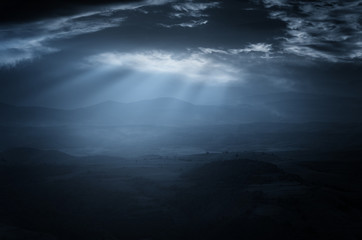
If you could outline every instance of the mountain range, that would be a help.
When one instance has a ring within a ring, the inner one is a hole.
[[[4,126],[43,126],[66,125],[153,125],[176,126],[228,124],[237,124],[259,122],[360,122],[362,118],[359,112],[362,100],[355,98],[349,98],[300,94],[282,94],[278,95],[269,95],[245,98],[244,104],[232,105],[197,105],[173,98],[160,98],[129,103],[122,103],[113,101],[109,101],[86,107],[74,109],[59,109],[39,107],[33,107],[17,106],[5,104],[0,104],[0,124]]]

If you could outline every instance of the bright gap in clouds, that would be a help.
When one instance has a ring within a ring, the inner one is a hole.
[[[175,78],[179,80],[195,82],[195,83],[216,84],[220,84],[232,82],[240,79],[240,70],[232,66],[212,59],[198,53],[184,54],[179,55],[161,51],[149,51],[147,52],[125,53],[105,53],[93,56],[88,59],[91,64],[112,66],[143,73],[147,73],[153,75],[168,75],[170,79]]]

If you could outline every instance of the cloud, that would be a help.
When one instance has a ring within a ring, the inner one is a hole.
[[[267,8],[275,7],[275,6],[279,7],[290,6],[287,2],[289,1],[285,0],[263,0],[264,3]]]
[[[167,28],[178,27],[194,28],[195,27],[207,24],[209,20],[206,20],[208,16],[205,12],[206,10],[219,7],[220,3],[218,2],[197,3],[193,1],[189,1],[182,3],[176,3],[172,5],[173,12],[169,13],[170,18],[180,20],[176,23],[170,24],[159,24],[159,25]]]
[[[192,28],[207,24],[208,21],[206,20],[193,20],[191,21],[182,23],[172,24],[158,24],[161,26],[167,28],[177,27]]]
[[[212,54],[214,53],[219,54],[234,55],[238,55],[244,53],[248,54],[249,53],[260,53],[265,54],[261,57],[268,57],[269,59],[271,52],[272,54],[272,44],[262,43],[257,43],[253,44],[248,44],[245,48],[233,49],[228,49],[224,50],[222,49],[206,48],[200,47],[199,49],[202,53],[207,54]]]
[[[160,75],[161,74],[171,75],[186,81],[200,82],[212,84],[226,83],[240,79],[240,70],[232,66],[222,62],[219,62],[213,59],[205,57],[204,55],[195,53],[187,54],[177,54],[161,51],[149,51],[145,52],[123,53],[105,53],[93,56],[88,59],[88,62],[92,65],[98,66],[102,65],[118,67],[119,68],[130,69],[137,72]]]
[[[199,49],[202,53],[207,54],[211,54],[215,53],[222,54],[229,54],[229,52],[225,50],[211,48],[207,48],[199,47]]]
[[[247,47],[240,49],[231,49],[228,51],[232,54],[244,53],[257,52],[266,53],[266,54],[270,53],[272,49],[272,45],[271,44],[261,43],[257,43],[253,44],[249,44]]]
[[[173,9],[177,12],[172,13],[171,16],[179,18],[182,17],[186,16],[193,17],[203,17],[208,16],[203,12],[206,10],[210,8],[214,8],[219,6],[219,3],[217,2],[201,3],[197,3],[190,1],[191,2],[181,3],[173,5]]]
[[[53,21],[47,21],[43,23],[38,24],[38,29],[45,32],[44,36],[47,40],[65,38],[70,38],[75,36],[84,34],[88,33],[97,32],[107,28],[119,26],[126,18],[124,17],[113,17],[108,19],[98,13],[93,15],[87,16],[82,16],[67,18],[58,19]]]
[[[362,28],[361,24],[362,0],[350,1],[339,1],[335,0],[317,1],[292,1],[270,0],[263,0],[264,5],[270,9],[270,18],[282,21],[286,23],[286,34],[281,43],[282,50],[286,53],[305,57],[333,62],[337,62],[358,61],[362,60],[361,49]]]
[[[11,67],[17,64],[22,61],[28,61],[36,58],[42,55],[52,53],[58,50],[50,47],[43,46],[41,41],[37,39],[31,40],[21,40],[5,42],[2,42],[0,46],[0,66],[7,66]]]
[[[113,18],[108,21],[92,16],[90,17],[63,18],[55,20],[50,20],[38,22],[31,24],[23,24],[11,29],[7,31],[9,35],[16,35],[13,37],[8,37],[6,36],[0,39],[0,66],[14,66],[23,61],[34,59],[43,55],[58,51],[58,49],[48,46],[51,40],[71,38],[75,36],[99,31],[108,28],[118,26],[125,18]]]
[[[142,7],[164,4],[170,2],[165,0],[148,0],[135,3],[116,5],[103,8],[100,10],[87,12],[71,16],[49,19],[25,24],[11,25],[10,27],[2,26],[0,38],[0,67],[9,66],[14,66],[19,63],[24,61],[28,61],[59,50],[49,46],[53,40],[71,38],[76,36],[100,31],[109,28],[119,26],[126,18],[119,13],[126,10],[137,10]]]

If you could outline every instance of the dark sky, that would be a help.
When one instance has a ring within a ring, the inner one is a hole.
[[[181,1],[159,0],[137,1],[13,1],[2,1],[0,8],[0,102],[12,104],[68,108],[79,107],[109,100],[127,102],[159,97],[174,97],[195,103],[210,104],[235,104],[247,101],[247,96],[283,93],[288,92],[356,97],[362,95],[361,69],[362,61],[362,0],[344,1],[331,0],[319,1],[258,0],[232,1]]]

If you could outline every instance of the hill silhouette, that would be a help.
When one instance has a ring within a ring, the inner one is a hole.
[[[100,125],[163,125],[174,126],[197,125],[234,124],[260,122],[361,122],[362,120],[359,114],[360,99],[348,97],[322,96],[310,94],[306,94],[284,93],[286,94],[256,96],[246,97],[242,104],[236,105],[197,105],[173,98],[160,98],[128,103],[121,103],[113,101],[108,101],[86,107],[68,110],[39,107],[23,107],[4,104],[0,104],[0,125],[26,125],[30,126],[95,124]]]

